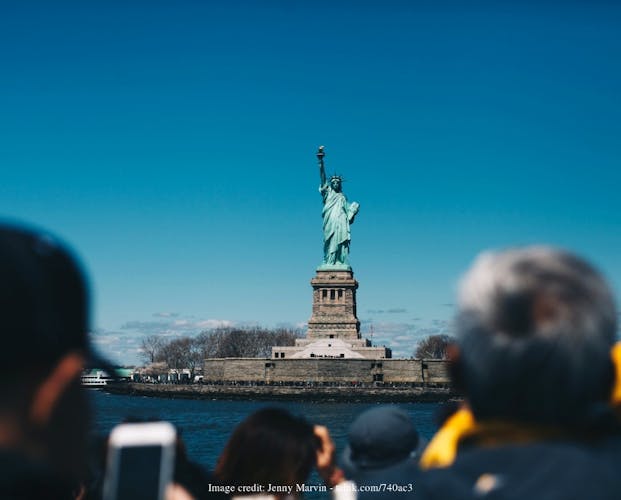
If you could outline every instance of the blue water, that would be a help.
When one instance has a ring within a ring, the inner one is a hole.
[[[347,429],[354,417],[374,404],[363,403],[278,402],[169,399],[145,397],[113,395],[97,390],[89,390],[95,412],[95,431],[100,434],[108,433],[114,425],[119,424],[125,417],[156,418],[170,421],[180,430],[190,456],[193,460],[211,469],[234,427],[253,411],[266,406],[279,406],[303,416],[312,423],[327,425],[340,453],[346,442]],[[410,403],[397,405],[410,414],[421,435],[430,438],[436,430],[434,417],[439,407],[437,403]]]
[[[341,453],[346,443],[348,427],[354,418],[364,410],[375,405],[366,403],[277,402],[169,399],[134,396],[113,395],[97,390],[89,390],[95,412],[95,432],[102,435],[109,433],[113,426],[119,423],[126,417],[136,417],[146,419],[156,418],[172,422],[180,431],[190,458],[207,468],[212,469],[232,430],[238,424],[253,411],[266,406],[279,406],[304,417],[312,423],[327,426],[337,447],[337,454]],[[421,435],[429,439],[437,429],[433,418],[441,405],[434,403],[411,403],[398,405],[410,415]],[[313,475],[310,480],[314,482],[319,480]],[[307,494],[307,498],[317,496]]]

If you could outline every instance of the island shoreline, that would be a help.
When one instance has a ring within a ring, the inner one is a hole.
[[[101,388],[110,394],[166,398],[222,400],[243,400],[248,401],[259,400],[334,402],[384,402],[389,403],[422,402],[441,403],[460,399],[459,395],[451,388],[443,387],[402,387],[380,386],[367,387],[347,386],[291,386],[269,385],[250,386],[246,385],[174,384],[150,384],[129,382],[121,384],[110,384]]]

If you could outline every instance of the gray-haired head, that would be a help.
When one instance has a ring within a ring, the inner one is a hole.
[[[609,397],[613,381],[613,368],[609,351],[615,340],[617,315],[611,291],[601,275],[581,258],[563,251],[545,247],[528,247],[496,253],[482,253],[462,280],[459,295],[459,313],[456,324],[460,353],[458,365],[459,381],[478,419],[499,418],[536,423],[571,424],[581,422]]]

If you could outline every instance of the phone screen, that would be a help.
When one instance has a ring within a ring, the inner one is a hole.
[[[162,500],[164,496],[164,490],[172,481],[174,466],[176,431],[170,423],[164,422],[149,422],[147,423],[126,423],[118,425],[112,430],[108,443],[108,452],[106,472],[104,483],[104,500]]]
[[[134,446],[124,447],[120,449],[119,466],[119,474],[118,479],[116,500],[153,500],[158,498],[159,490],[162,454],[163,448],[158,445],[146,445],[144,446]]]

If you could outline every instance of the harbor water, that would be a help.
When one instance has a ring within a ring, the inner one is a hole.
[[[109,394],[99,390],[88,390],[95,414],[94,425],[94,432],[100,435],[105,435],[116,425],[128,417],[144,419],[160,419],[169,421],[177,427],[186,445],[189,456],[194,461],[211,470],[234,427],[255,410],[268,406],[276,406],[285,408],[294,413],[303,416],[312,423],[326,425],[329,429],[340,454],[346,444],[348,427],[355,417],[374,404],[362,403],[280,402],[171,399],[117,395]],[[398,405],[411,416],[420,434],[426,438],[430,438],[436,430],[435,417],[440,407],[439,403],[409,403]]]

